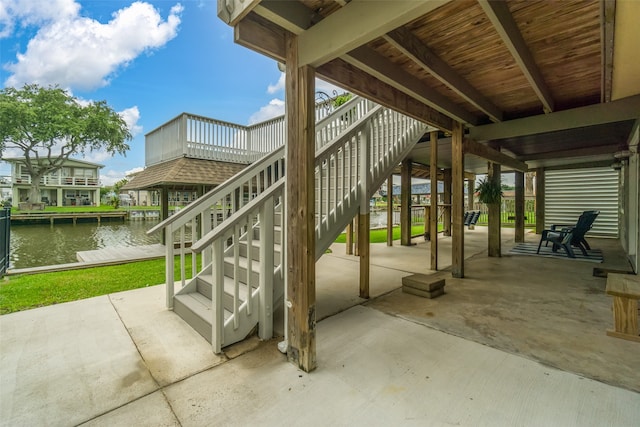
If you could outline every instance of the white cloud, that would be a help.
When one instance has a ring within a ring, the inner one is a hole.
[[[281,74],[277,83],[273,85],[270,84],[267,89],[267,93],[270,94],[274,94],[280,91],[283,91],[285,87],[285,83],[286,79],[285,77],[285,73],[281,73]]]
[[[136,167],[134,168],[126,171],[123,173],[127,176],[140,172],[144,170],[144,167]]]
[[[259,111],[251,115],[249,119],[249,125],[256,124],[284,114],[285,112],[285,103],[283,100],[275,98],[270,101],[269,104],[264,106],[259,109]]]
[[[22,25],[33,24],[43,24],[34,38],[29,41],[26,52],[17,54],[17,62],[6,64],[4,68],[13,73],[4,83],[8,86],[20,86],[25,83],[38,83],[42,85],[57,84],[62,87],[90,90],[107,85],[116,72],[127,65],[141,54],[161,47],[176,36],[181,21],[180,16],[183,8],[179,3],[172,7],[165,22],[156,9],[148,3],[136,2],[114,13],[112,20],[105,24],[79,15],[80,5],[70,0],[57,0],[56,4],[66,5],[65,13],[55,13],[48,7],[44,13],[35,7],[24,6],[33,2],[28,0],[13,0],[16,10],[5,7],[5,12],[0,11],[0,22],[5,16],[5,32],[19,21]],[[35,2],[45,4],[46,0]]]
[[[256,112],[249,117],[249,125],[259,123],[284,114],[285,112],[285,100],[274,98],[266,105],[262,107]],[[316,92],[322,91],[330,97],[334,97],[335,95],[345,93],[345,90],[332,84],[316,78],[315,84],[316,86]],[[267,89],[267,93],[272,95],[279,92],[283,92],[285,87],[285,73],[281,73],[277,83],[268,85]]]
[[[133,107],[123,110],[118,113],[126,123],[133,137],[134,137],[142,133],[143,127],[137,124],[140,118],[140,114],[139,110],[137,106],[133,106]]]
[[[96,163],[102,163],[114,157],[113,155],[105,151],[99,150],[95,150],[90,152],[86,152],[83,156],[83,159],[89,162]]]
[[[10,36],[18,23],[23,27],[31,25],[40,25],[55,21],[65,20],[73,16],[77,16],[81,6],[73,0],[4,0],[0,5],[0,38],[4,38]]]
[[[106,170],[100,170],[100,181],[103,186],[113,186],[117,182],[125,178],[125,173],[120,171],[110,170],[104,171]]]
[[[316,92],[320,91],[325,93],[331,97],[333,97],[337,94],[342,94],[348,91],[325,81],[316,78],[315,82]]]

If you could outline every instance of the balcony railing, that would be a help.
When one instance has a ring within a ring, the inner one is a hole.
[[[245,126],[187,113],[183,113],[153,130],[145,135],[145,153],[146,167],[182,157],[246,164],[252,163],[285,144],[285,124],[284,115],[253,125]],[[316,119],[320,121],[331,114],[335,108],[332,101],[327,101],[316,104]],[[353,99],[343,105],[350,105],[354,108],[361,108]],[[345,122],[348,115],[354,113],[345,108]]]
[[[66,186],[99,187],[101,182],[98,178],[78,177],[43,176],[40,180],[40,185],[45,186],[62,187]],[[13,178],[13,184],[32,184],[32,178],[28,175],[20,175]]]

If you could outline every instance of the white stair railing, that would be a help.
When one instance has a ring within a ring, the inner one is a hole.
[[[356,214],[361,203],[368,203],[371,196],[401,159],[405,157],[428,128],[425,124],[401,114],[378,106],[369,111],[364,119],[351,126],[342,134],[317,153],[315,174],[316,202],[315,206],[316,220],[316,259],[319,258]]]
[[[281,209],[284,189],[284,177],[278,182],[206,235],[191,247],[194,256],[212,247],[213,253],[212,269],[213,275],[212,310],[212,345],[215,352],[219,353],[235,330],[242,328],[245,335],[254,324],[241,324],[252,318],[257,319],[259,338],[270,339],[273,333],[273,297],[274,275],[279,275],[280,283],[284,281],[283,261],[284,257],[274,236],[276,225],[281,231],[284,227],[282,214],[276,222],[276,212]],[[223,291],[231,295],[233,302],[231,313],[225,320],[223,302]],[[260,243],[258,259],[254,261],[250,252],[253,245],[254,232],[257,228],[259,232],[258,239]],[[232,280],[225,276],[225,259],[229,259],[233,265]],[[242,243],[246,244],[248,256],[240,258],[240,247]],[[241,283],[240,268],[244,269],[244,282]],[[229,288],[223,284],[230,280],[234,283]],[[257,279],[253,277],[257,271]]]
[[[259,147],[280,147],[252,164],[236,175],[149,230],[148,234],[164,230],[166,250],[165,254],[166,262],[165,276],[166,286],[166,303],[168,308],[173,308],[175,257],[179,255],[179,279],[183,287],[187,280],[187,270],[191,270],[191,278],[198,274],[196,256],[191,257],[191,266],[185,265],[189,247],[197,242],[199,238],[212,230],[248,203],[251,199],[260,195],[284,175],[284,132],[277,130],[284,126],[284,117],[280,117],[252,127],[254,133],[250,139],[255,146],[260,138],[265,138],[268,142],[261,142]],[[320,149],[363,118],[374,104],[360,97],[355,97],[339,107],[331,114],[322,118],[316,125],[316,147]],[[202,256],[202,266],[210,265],[212,251],[203,251]],[[208,134],[208,131],[194,130],[190,134]]]

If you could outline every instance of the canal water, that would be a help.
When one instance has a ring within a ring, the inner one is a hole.
[[[138,221],[90,223],[78,223],[74,225],[70,223],[40,224],[12,224],[11,229],[10,256],[10,269],[17,269],[77,262],[76,252],[99,249],[117,246],[136,246],[160,243],[160,233],[155,233],[150,236],[145,233],[159,222],[152,220]],[[386,226],[386,212],[371,212],[371,228],[378,228]]]
[[[150,221],[138,221],[90,223],[79,223],[75,224],[57,223],[53,225],[46,224],[11,225],[10,256],[10,268],[15,269],[77,262],[76,252],[99,249],[116,246],[134,246],[154,244],[160,242],[160,232],[149,236],[145,233],[159,221]]]

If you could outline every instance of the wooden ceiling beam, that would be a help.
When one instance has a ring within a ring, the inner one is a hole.
[[[545,112],[551,112],[555,110],[554,102],[549,89],[543,78],[541,73],[514,20],[506,3],[501,0],[478,0],[480,5],[516,61],[535,92],[542,103]]]
[[[477,156],[498,164],[506,166],[518,171],[527,172],[528,168],[527,164],[521,161],[511,157],[486,145],[477,142],[471,139],[465,138],[462,145],[464,153]]]
[[[385,83],[340,59],[336,59],[315,69],[316,74],[324,80],[349,89],[353,93],[363,96],[377,103],[407,115],[444,131],[452,131],[452,119],[446,115]]]
[[[612,94],[613,68],[614,39],[615,21],[615,14],[616,4],[615,0],[601,0],[601,29],[602,51],[601,58],[602,62],[601,83],[601,102],[610,102]]]
[[[601,167],[608,167],[612,165],[612,160],[608,159],[599,160],[568,164],[561,165],[545,166],[544,170],[558,170],[581,169]]]
[[[254,8],[254,12],[269,21],[274,23],[288,31],[294,34],[299,34],[311,27],[314,19],[314,13],[308,8],[301,3],[292,1],[284,1],[264,0]]]
[[[261,0],[218,0],[217,5],[217,14],[220,19],[229,25],[234,26],[244,18]]]
[[[412,176],[420,178],[430,178],[430,166],[423,165],[422,163],[412,162]],[[475,179],[476,174],[472,172],[464,172],[464,179]],[[441,181],[445,178],[441,168],[436,175],[437,175],[437,180]],[[399,175],[401,171],[400,166],[397,166],[393,171],[393,175]]]
[[[424,85],[421,80],[402,69],[374,50],[366,46],[362,46],[344,55],[342,59],[380,80],[409,95],[417,99],[460,122],[467,123],[474,126],[478,124],[478,118],[474,115],[434,90]]]
[[[447,3],[449,0],[414,1],[410,0],[378,1],[353,0],[337,12],[332,14],[299,35],[299,45],[300,65],[311,65],[315,67],[328,62],[393,30]]]
[[[280,62],[284,63],[286,50],[285,46],[285,42],[287,31],[264,18],[254,13],[250,13],[234,27],[234,41],[238,44],[265,55]]]
[[[517,160],[525,161],[542,160],[557,159],[575,157],[585,157],[606,154],[611,154],[619,150],[618,146],[614,145],[603,145],[605,146],[587,147],[539,153],[528,155],[517,156]]]
[[[503,122],[469,128],[469,137],[477,141],[484,141],[518,137],[598,125],[615,122],[637,119],[640,108],[640,94],[607,103],[592,105],[548,114],[529,117]]]
[[[436,55],[414,35],[407,28],[398,28],[385,35],[384,38],[387,42],[394,46],[418,65],[426,70],[439,80],[450,88],[459,95],[489,116],[492,121],[499,122],[503,121],[503,112],[462,77],[451,67]]]

